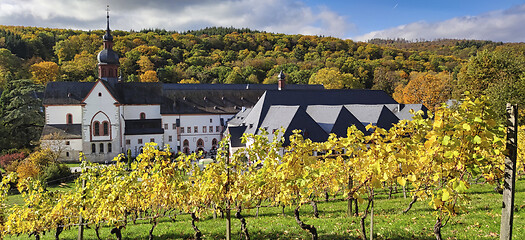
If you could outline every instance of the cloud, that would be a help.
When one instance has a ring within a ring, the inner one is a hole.
[[[169,30],[183,31],[213,26],[222,26],[247,27],[252,29],[291,34],[309,34],[342,37],[346,36],[356,28],[346,21],[345,17],[338,14],[322,6],[311,7],[298,0],[228,0],[224,1],[208,0],[152,0],[148,1],[138,0],[114,0],[110,2],[111,14],[111,28],[126,30],[134,29],[163,28]],[[108,0],[45,0],[1,0],[0,5],[0,22],[4,25],[17,25],[81,29],[85,30],[94,29],[103,29],[105,25],[105,8]]]
[[[416,22],[384,30],[371,32],[360,36],[351,38],[358,41],[364,41],[375,38],[390,39],[402,38],[409,40],[416,40],[421,39],[430,40],[447,38],[450,39],[467,39],[486,40],[508,42],[521,42],[525,41],[525,31],[523,31],[523,22],[525,22],[525,3],[524,5],[516,6],[510,9],[490,12],[476,16],[467,16],[454,18],[440,22],[429,23],[424,21]]]

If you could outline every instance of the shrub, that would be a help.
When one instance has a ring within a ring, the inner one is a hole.
[[[14,162],[16,162],[22,160],[27,156],[25,153],[17,152],[18,153],[5,154],[7,155],[0,156],[0,167],[7,171],[8,167]]]
[[[63,179],[72,175],[70,169],[66,165],[58,163],[53,163],[49,165],[43,170],[42,177],[42,179],[46,182],[50,184],[55,184],[57,180]]]

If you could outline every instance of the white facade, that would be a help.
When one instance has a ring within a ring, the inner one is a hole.
[[[79,106],[63,105],[61,106],[47,106],[45,107],[46,119],[46,124],[68,124],[67,120],[68,116],[68,114],[72,114],[71,115],[72,124],[81,124],[82,122],[82,106],[78,105]]]
[[[148,119],[159,119],[161,118],[160,109],[160,105],[124,105],[122,106],[123,110],[123,113],[124,119],[129,120],[134,120],[141,119],[141,114],[144,114],[145,118]]]
[[[181,152],[190,153],[198,151],[202,151],[208,154],[213,149],[218,148],[218,142],[222,139],[224,129],[223,125],[234,116],[230,114],[225,115],[219,114],[181,114],[177,115],[162,115],[165,143],[169,145],[174,149]],[[179,121],[179,127],[174,129],[177,125],[177,118]]]

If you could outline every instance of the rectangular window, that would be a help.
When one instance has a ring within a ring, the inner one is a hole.
[[[155,141],[155,139],[154,138],[150,138],[150,142],[154,143]]]
[[[210,123],[212,123],[212,119],[210,117]]]
[[[130,145],[131,143],[130,144],[130,139],[126,139],[126,145]]]
[[[202,132],[205,133],[207,132],[207,128],[208,127],[204,126],[203,126],[202,130],[203,128]]]
[[[175,123],[173,124],[172,125],[172,129],[175,130],[177,126]]]
[[[167,130],[168,130],[168,124],[164,124],[164,129]]]
[[[194,133],[198,133],[198,126],[194,126]]]
[[[171,142],[172,142],[172,136],[168,136],[168,141]]]
[[[216,132],[220,132],[220,126],[216,126]]]
[[[142,144],[143,143],[142,139],[138,139],[138,144]]]
[[[66,145],[70,145],[70,141],[66,141],[65,144]]]
[[[180,129],[180,133],[184,133],[184,127],[181,127]]]
[[[213,126],[209,126],[209,132],[212,133],[213,131]]]
[[[112,152],[112,144],[110,143],[109,142],[107,148],[108,148],[107,152],[108,150],[108,153]]]
[[[191,133],[191,127],[187,127],[187,133]]]

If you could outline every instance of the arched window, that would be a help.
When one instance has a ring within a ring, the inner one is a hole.
[[[215,147],[216,147],[217,143],[218,145],[218,141],[215,137],[213,140],[212,138],[212,146]]]
[[[146,119],[146,115],[143,111],[141,114],[140,112],[140,119]]]
[[[66,115],[66,123],[69,124],[73,124],[73,115],[69,113]]]
[[[203,147],[204,145],[204,141],[202,139],[198,139],[197,143],[197,147]]]
[[[109,125],[107,121],[105,121],[102,123],[103,127],[103,131],[102,135],[104,136],[108,136],[109,134]]]
[[[183,145],[184,147],[188,147],[189,146],[189,142],[187,139],[183,141]]]
[[[107,149],[108,147],[107,151],[108,153],[112,152],[112,144],[110,143],[108,143]]]
[[[100,136],[100,123],[97,121],[96,120],[93,124],[93,135],[96,136]]]
[[[96,153],[96,145],[93,143],[91,146],[92,153]]]
[[[105,144],[101,143],[99,145],[100,149],[99,150],[100,153],[104,153],[104,145]]]

